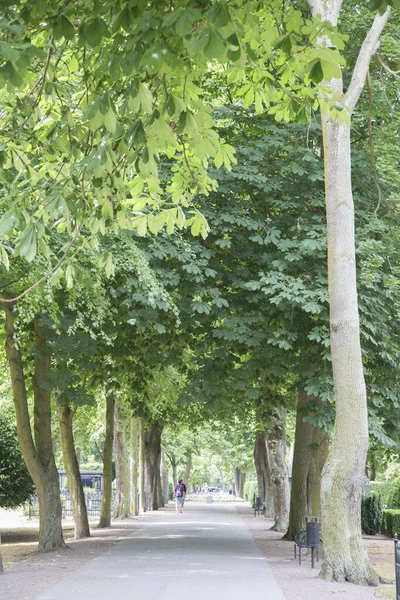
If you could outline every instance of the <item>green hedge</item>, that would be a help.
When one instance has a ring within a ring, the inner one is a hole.
[[[400,510],[392,509],[386,509],[383,511],[382,526],[382,533],[392,537],[396,534],[400,534]]]
[[[368,535],[376,535],[380,530],[383,516],[382,499],[379,494],[372,493],[367,496],[362,496],[361,516],[362,531]]]
[[[394,509],[400,509],[400,480],[396,479],[398,480],[393,481],[391,487],[390,493],[389,494],[387,508]]]
[[[258,497],[258,485],[257,481],[246,481],[244,487],[244,491],[245,499],[247,494],[248,500],[249,502],[253,502],[254,494]]]
[[[393,482],[377,482],[375,481],[370,483],[370,490],[381,497],[383,506],[390,508],[400,508],[400,506],[390,506],[389,502],[392,491],[393,486]]]

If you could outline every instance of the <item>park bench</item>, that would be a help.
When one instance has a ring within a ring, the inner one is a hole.
[[[259,517],[261,511],[261,515],[265,513],[265,503],[261,501],[260,497],[255,497],[253,503],[254,513],[254,517],[256,517],[257,513]]]
[[[301,565],[302,548],[311,549],[311,565],[313,569],[315,565],[315,549],[316,551],[317,561],[319,561],[319,546],[322,541],[320,534],[320,524],[314,517],[307,517],[306,529],[298,532],[294,538],[294,559],[297,559],[297,548],[299,552],[299,565]],[[314,522],[310,519],[315,519]]]

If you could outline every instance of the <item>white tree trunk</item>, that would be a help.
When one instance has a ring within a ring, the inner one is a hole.
[[[374,584],[376,581],[361,539],[361,494],[368,443],[368,427],[366,395],[360,345],[355,253],[354,214],[351,180],[350,124],[339,123],[328,115],[323,118],[323,132],[328,243],[328,265],[332,361],[336,410],[335,430],[331,451],[323,471],[321,494],[322,533],[324,540],[324,560],[321,573],[324,578],[340,581],[346,580],[360,584]],[[348,91],[343,95],[342,79],[334,79],[323,84],[328,87],[328,97],[342,100],[351,115],[364,85],[370,59],[389,14],[388,10],[383,16],[377,15],[360,51]],[[343,0],[308,0],[314,15],[321,15],[322,19],[336,25]],[[320,40],[324,44],[330,40]]]

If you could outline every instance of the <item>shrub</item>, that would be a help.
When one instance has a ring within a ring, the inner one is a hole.
[[[392,509],[384,509],[383,512],[381,531],[387,535],[392,537],[396,534],[400,534],[400,510]]]
[[[381,496],[383,506],[391,508],[389,504],[389,500],[393,485],[393,482],[378,482],[374,481],[370,483],[371,491]]]
[[[370,535],[374,535],[380,531],[383,513],[382,502],[381,496],[373,493],[362,497],[361,518],[362,531],[366,534]]]
[[[168,489],[168,498],[170,501],[173,500],[174,496],[174,486],[172,482],[169,482]]]
[[[0,507],[7,508],[15,508],[26,502],[34,493],[35,489],[31,478],[26,468],[20,449],[16,433],[16,429],[7,416],[0,414]]]
[[[390,493],[389,492],[387,507],[391,509],[400,509],[400,479],[399,481],[398,479],[392,482]]]

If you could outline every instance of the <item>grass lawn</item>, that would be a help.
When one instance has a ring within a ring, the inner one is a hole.
[[[394,545],[392,540],[380,535],[374,536],[364,536],[364,543],[368,552],[371,562],[374,569],[383,580],[393,582],[389,585],[381,585],[378,590],[390,600],[396,600],[395,581]]]
[[[39,534],[39,528],[35,527],[21,528],[10,528],[1,532],[1,547],[3,562],[4,565],[9,565],[15,562],[26,558],[37,550]],[[66,539],[72,538],[74,534],[74,527],[70,525],[67,525],[63,527],[65,540]]]

